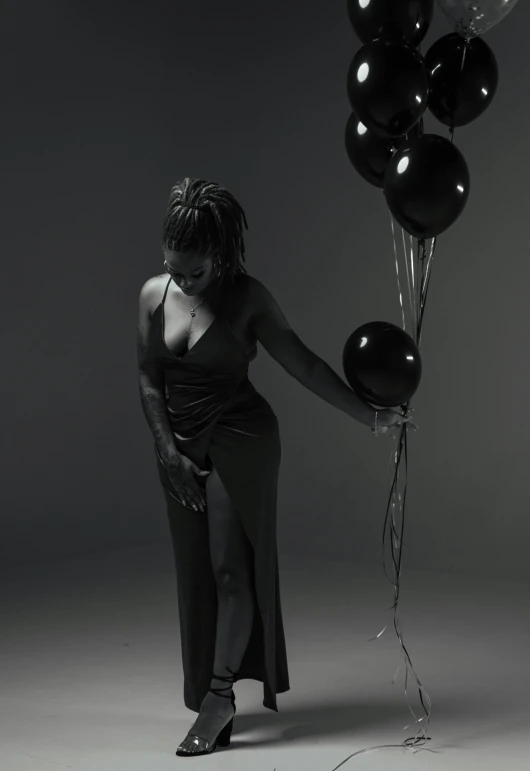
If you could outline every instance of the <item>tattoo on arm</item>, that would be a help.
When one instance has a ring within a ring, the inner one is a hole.
[[[151,360],[150,352],[139,324],[137,330],[137,355],[140,374],[139,379],[139,393],[143,412],[155,441],[160,456],[164,465],[169,465],[177,460],[180,455],[177,448],[167,408],[164,381],[149,373],[149,364]]]

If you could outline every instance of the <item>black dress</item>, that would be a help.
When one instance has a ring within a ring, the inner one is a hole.
[[[277,488],[281,449],[277,418],[269,404],[248,379],[248,364],[256,355],[256,347],[246,354],[232,332],[224,308],[188,352],[179,358],[167,348],[164,336],[164,304],[171,277],[162,300],[152,315],[152,354],[164,369],[167,406],[178,450],[203,468],[215,467],[230,496],[253,550],[254,578],[252,589],[256,607],[250,640],[238,672],[237,680],[249,678],[263,682],[263,706],[278,712],[276,694],[290,690],[280,595],[277,547]],[[174,551],[184,679],[184,704],[197,713],[211,683],[215,650],[218,598],[210,556],[207,512],[190,510],[178,501],[155,445],[159,477],[164,491]],[[195,476],[196,481],[203,486],[207,477]]]

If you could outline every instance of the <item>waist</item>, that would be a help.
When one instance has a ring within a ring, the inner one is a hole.
[[[217,382],[198,384],[183,384],[166,389],[166,402],[170,415],[175,418],[192,417],[211,418],[217,413],[232,417],[251,414],[256,417],[276,419],[276,415],[267,401],[256,389],[246,375],[237,384],[235,388],[229,383],[221,384]]]
[[[259,417],[276,420],[276,416],[271,406],[261,393],[258,392],[248,377],[245,377],[236,390],[226,402],[223,409],[223,417],[246,416],[251,415],[254,417]]]

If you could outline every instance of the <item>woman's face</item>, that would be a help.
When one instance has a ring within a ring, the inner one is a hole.
[[[213,268],[214,260],[214,255],[205,255],[204,253],[186,252],[181,252],[164,249],[165,263],[166,270],[171,276],[174,281],[185,294],[191,297],[202,293],[216,278]]]

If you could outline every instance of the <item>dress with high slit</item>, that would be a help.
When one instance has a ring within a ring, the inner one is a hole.
[[[256,355],[256,346],[246,353],[230,328],[226,308],[221,308],[205,332],[183,356],[177,356],[166,346],[164,328],[164,304],[171,278],[161,301],[152,314],[152,339],[149,343],[152,355],[164,369],[166,404],[178,450],[202,468],[217,469],[253,550],[253,594],[256,609],[250,639],[237,674],[237,680],[254,679],[263,683],[263,706],[278,712],[276,696],[290,689],[281,605],[277,545],[277,493],[281,448],[277,417],[268,403],[248,379],[248,364]],[[196,713],[211,685],[215,650],[218,597],[210,556],[207,511],[194,511],[180,503],[155,446],[158,471],[166,502],[174,553],[184,681],[184,704]],[[197,483],[204,487],[206,477],[195,476]]]

